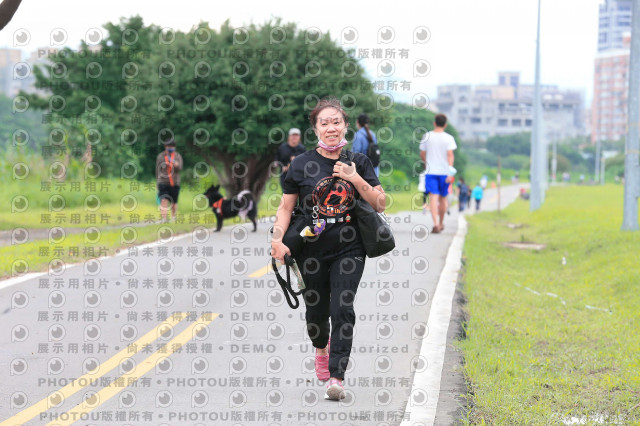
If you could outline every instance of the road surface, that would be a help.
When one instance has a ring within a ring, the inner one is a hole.
[[[443,233],[430,236],[431,218],[421,212],[421,195],[416,196],[415,211],[391,215],[397,250],[381,258],[368,259],[355,302],[357,320],[350,364],[345,383],[347,398],[340,402],[323,400],[325,386],[314,377],[314,352],[304,324],[304,306],[294,311],[288,307],[269,264],[269,229],[273,218],[262,219],[256,233],[250,232],[250,224],[229,224],[219,234],[203,228],[189,235],[171,236],[168,230],[164,240],[120,252],[117,256],[52,270],[0,282],[0,311],[3,327],[0,336],[0,367],[4,381],[0,389],[0,417],[2,425],[27,424],[116,424],[317,425],[398,425],[403,419],[411,420],[411,406],[427,403],[419,395],[409,402],[414,374],[438,374],[419,356],[422,339],[429,334],[428,317],[435,288],[457,226],[457,208],[452,208]],[[492,190],[487,190],[483,209],[491,208]],[[512,200],[518,194],[516,186],[504,190]]]

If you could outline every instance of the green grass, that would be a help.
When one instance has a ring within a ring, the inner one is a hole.
[[[81,262],[95,257],[106,256],[111,256],[128,247],[158,240],[160,228],[169,227],[173,232],[173,236],[192,231],[196,225],[190,224],[176,224],[171,223],[162,225],[152,225],[136,228],[137,237],[131,244],[121,244],[121,230],[112,230],[100,233],[99,240],[95,243],[86,243],[84,233],[67,235],[59,244],[51,244],[45,239],[19,245],[0,247],[0,279],[9,278],[15,273],[13,269],[14,261],[22,260],[29,266],[27,271],[22,270],[18,272],[29,272],[46,271],[52,259],[59,259],[68,264]],[[47,253],[40,252],[43,249],[48,249]],[[21,261],[19,265],[25,264]]]
[[[75,227],[122,225],[131,223],[132,215],[139,216],[141,223],[146,216],[160,217],[156,201],[156,191],[155,183],[145,183],[133,182],[138,187],[132,187],[130,181],[122,179],[94,180],[95,190],[90,190],[82,180],[77,191],[72,189],[69,181],[62,189],[53,185],[49,188],[43,188],[40,182],[34,179],[27,181],[9,181],[2,192],[6,195],[5,201],[9,201],[20,195],[26,197],[29,206],[23,211],[12,211],[11,202],[6,204],[6,209],[0,213],[0,230],[10,230],[20,226],[28,229],[39,228],[48,228],[56,226]],[[382,177],[391,199],[388,212],[393,213],[403,210],[420,209],[423,203],[414,200],[418,182],[398,184],[386,184],[390,179]],[[280,201],[281,193],[278,179],[274,177],[268,182],[258,205],[259,216],[274,216]],[[196,187],[182,185],[178,205],[178,213],[186,215],[203,211],[194,206],[194,202],[210,183],[203,183]],[[135,210],[130,212],[122,211],[120,201],[125,195],[131,195],[138,201]],[[61,195],[64,199],[65,207],[59,211],[50,209],[50,197]],[[100,207],[94,210],[85,208],[85,199],[94,196],[99,199]],[[80,218],[78,222],[72,221],[72,214]],[[93,213],[95,217],[95,222],[88,221]]]
[[[36,180],[9,182],[4,192],[6,196],[5,201],[9,201],[20,194],[27,199],[28,207],[23,211],[13,211],[13,205],[9,202],[5,203],[7,208],[0,212],[0,230],[12,229],[16,227],[33,228],[47,228],[55,226],[70,227],[103,226],[131,223],[133,215],[139,217],[141,222],[149,215],[160,218],[156,199],[157,191],[155,182],[149,183],[133,182],[134,187],[130,181],[122,179],[94,180],[95,188],[87,187],[85,182],[81,180],[78,190],[73,190],[69,181],[63,188],[54,187],[44,188]],[[203,211],[193,205],[194,199],[204,191],[199,188],[182,185],[178,205],[178,213],[186,214]],[[127,195],[133,196],[138,204],[133,211],[121,210],[120,200]],[[64,207],[59,211],[50,208],[50,201],[59,195],[64,199]],[[86,198],[95,203],[97,199],[100,204],[89,204],[88,208],[84,206]],[[73,221],[72,215],[80,215],[78,223]],[[88,221],[93,213],[95,222]]]
[[[638,330],[640,301],[639,232],[621,232],[623,193],[621,186],[607,185],[603,187],[570,186],[549,188],[543,208],[530,214],[528,202],[518,200],[501,213],[486,213],[469,217],[469,230],[464,247],[465,271],[463,279],[468,321],[465,325],[466,339],[458,341],[465,358],[464,371],[470,386],[471,407],[466,422],[473,424],[562,424],[563,419],[585,416],[592,425],[599,414],[605,416],[606,424],[640,424],[640,340]],[[539,252],[506,248],[500,244],[508,241],[541,243],[547,246]],[[523,224],[522,228],[510,229],[508,223]]]

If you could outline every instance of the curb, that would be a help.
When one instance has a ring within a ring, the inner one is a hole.
[[[441,381],[447,342],[447,337],[452,311],[452,305],[457,286],[458,276],[461,266],[462,251],[467,230],[467,223],[463,215],[458,215],[458,228],[448,250],[444,266],[439,278],[432,302],[427,323],[428,334],[422,340],[420,352],[420,357],[428,362],[423,371],[415,372],[410,394],[405,409],[405,420],[402,421],[401,426],[434,425],[440,392]]]

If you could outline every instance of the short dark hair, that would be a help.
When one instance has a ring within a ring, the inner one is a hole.
[[[345,125],[348,124],[348,114],[344,110],[338,99],[334,97],[327,97],[320,100],[316,105],[309,115],[309,119],[311,126],[315,129],[317,121],[318,116],[321,111],[327,108],[333,108],[339,111],[341,114],[345,123]]]
[[[443,127],[445,126],[447,122],[447,118],[446,115],[442,114],[437,114],[435,117],[434,121],[436,126],[439,127]]]

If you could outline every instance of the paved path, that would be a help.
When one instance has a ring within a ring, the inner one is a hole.
[[[11,245],[15,240],[22,244],[47,239],[51,236],[55,238],[59,238],[65,235],[84,233],[88,227],[73,227],[54,226],[42,228],[15,228],[11,230],[6,230],[0,231],[0,247]],[[161,220],[157,220],[150,222],[145,220],[143,223],[124,223],[105,226],[95,225],[102,232],[129,227],[143,227],[155,224],[162,224]]]
[[[432,371],[420,356],[423,338],[429,335],[428,319],[432,300],[452,240],[457,230],[457,210],[445,219],[445,232],[430,236],[431,218],[419,212],[405,212],[391,216],[398,250],[382,258],[368,259],[355,302],[357,318],[350,368],[346,377],[347,398],[339,403],[323,400],[324,385],[315,379],[312,347],[305,331],[303,307],[295,311],[288,307],[272,272],[268,271],[269,222],[262,221],[256,233],[249,232],[249,224],[225,227],[221,233],[190,234],[146,245],[114,257],[0,283],[0,318],[4,327],[0,335],[0,365],[5,383],[0,388],[0,420],[9,420],[5,424],[69,424],[81,418],[80,424],[106,424],[327,425],[397,425],[412,415],[407,409],[414,373],[440,375],[442,371]],[[487,191],[487,209],[492,193]],[[411,405],[422,404],[418,397]]]

